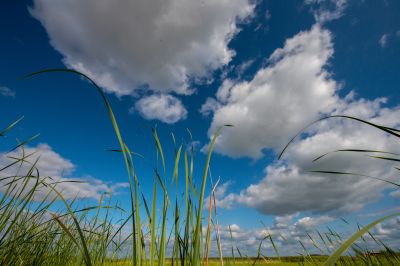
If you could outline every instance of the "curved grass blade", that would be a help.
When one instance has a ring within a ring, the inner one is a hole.
[[[114,238],[120,233],[123,228],[129,221],[132,217],[132,214],[130,214],[119,227],[116,231],[111,237],[107,244],[107,248],[108,247]]]
[[[153,135],[156,142],[156,147],[160,154],[163,167],[164,173],[165,176],[166,169],[164,155],[161,144],[159,140],[157,132],[155,128],[153,128]]]
[[[196,224],[194,235],[194,248],[192,262],[193,260],[193,265],[196,266],[200,264],[199,262],[200,256],[201,225],[203,206],[204,197],[206,184],[211,156],[215,143],[221,129],[222,128],[218,128],[210,144],[207,156],[206,165],[205,163],[200,195],[198,209],[197,211]]]
[[[189,135],[191,141],[192,139],[193,141],[193,137],[191,131],[190,132],[189,128],[186,128],[187,131]]]
[[[257,252],[257,256],[254,260],[252,264],[252,266],[254,266],[261,257],[262,256],[261,253],[262,244],[265,240],[266,239],[269,237],[267,236],[263,238],[260,242],[258,246]]]
[[[131,151],[131,154],[134,155],[135,155],[144,159],[146,158],[141,154],[136,152]],[[118,149],[107,149],[104,151],[115,152],[122,152],[122,150]]]
[[[83,251],[83,254],[85,259],[85,263],[89,266],[91,266],[92,265],[90,256],[88,248],[84,237],[83,232],[76,217],[74,212],[71,208],[71,207],[64,198],[61,194],[61,193],[56,190],[53,186],[49,186],[57,195],[60,198],[67,208],[68,211],[72,218],[78,232],[80,239]]]
[[[317,157],[318,158],[313,159],[313,162],[315,162],[328,155],[333,153],[340,152],[350,152],[367,153],[376,153],[387,154],[400,156],[400,154],[390,152],[375,150],[357,149],[340,149],[334,151],[328,152]]]
[[[388,219],[393,218],[400,215],[400,212],[395,214],[383,217],[372,222],[354,234],[341,245],[328,259],[324,264],[324,266],[333,266],[343,253],[358,239],[376,225]]]
[[[280,261],[281,259],[281,257],[278,249],[275,243],[272,238],[272,235],[270,234],[269,233],[268,237],[270,241],[277,256]]]
[[[375,156],[370,156],[368,157],[379,159],[393,161],[400,162],[400,159],[396,158],[389,157]]]
[[[312,170],[307,172],[316,173],[332,174],[341,175],[352,175],[357,176],[364,177],[377,180],[391,184],[395,186],[400,187],[400,184],[398,184],[394,182],[388,180],[362,174],[353,173],[349,172],[334,171],[318,170]]]
[[[172,181],[172,184],[176,179],[176,184],[178,187],[178,176],[179,164],[180,158],[182,147],[182,145],[181,144],[176,154],[176,156],[174,166]]]
[[[333,115],[331,116],[323,117],[311,123],[304,127],[293,137],[290,140],[285,146],[281,152],[278,157],[278,159],[281,159],[284,153],[292,142],[302,133],[308,128],[313,125],[324,120],[332,118],[344,118],[357,121],[371,126],[381,130],[395,136],[400,138],[400,134],[399,134],[395,132],[400,132],[400,130],[383,126],[369,122],[365,120],[358,118],[350,116],[344,115]]]
[[[50,214],[53,218],[60,226],[66,234],[67,234],[77,247],[79,247],[79,244],[75,238],[65,224],[59,219],[61,217],[59,217],[53,213],[50,213]]]
[[[124,142],[116,119],[112,108],[107,98],[102,90],[93,80],[83,73],[75,70],[69,69],[47,69],[45,70],[38,71],[27,75],[23,78],[26,78],[46,73],[59,72],[70,73],[78,75],[85,78],[91,84],[96,88],[100,95],[106,107],[116,135],[121,148],[127,173],[128,179],[130,186],[129,186],[131,201],[131,210],[133,214],[135,210],[134,203],[134,199],[133,182],[131,176],[135,174],[130,172],[131,169],[126,148],[125,142]],[[136,246],[132,245],[133,256],[132,261],[136,266]],[[135,217],[133,217],[132,222],[132,230],[135,231]],[[133,236],[135,237],[135,233]]]

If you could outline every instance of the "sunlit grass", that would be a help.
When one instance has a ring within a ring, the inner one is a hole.
[[[89,77],[72,70],[57,69],[37,72],[29,76],[50,72],[66,72],[82,76],[91,82],[102,97],[120,147],[112,151],[120,153],[124,162],[129,183],[129,193],[130,210],[124,210],[112,204],[112,194],[104,194],[95,206],[81,206],[79,200],[65,200],[62,191],[58,191],[57,184],[52,178],[41,176],[36,162],[31,160],[33,154],[25,153],[24,146],[37,137],[35,136],[16,144],[11,150],[19,149],[21,156],[13,158],[13,162],[0,169],[0,173],[16,168],[16,173],[9,176],[1,176],[0,221],[0,265],[193,265],[332,265],[336,262],[342,265],[393,265],[400,264],[400,260],[397,253],[371,236],[385,252],[375,257],[355,243],[375,225],[398,214],[381,218],[362,228],[347,240],[343,239],[338,233],[331,231],[328,235],[317,231],[318,239],[309,235],[313,247],[325,256],[312,256],[303,243],[299,241],[299,249],[303,256],[283,258],[271,235],[266,235],[258,246],[258,254],[254,257],[248,257],[237,249],[239,255],[235,254],[232,243],[232,257],[222,257],[221,242],[214,193],[219,181],[214,184],[209,179],[209,168],[214,144],[221,130],[230,130],[226,128],[219,128],[210,142],[206,160],[202,167],[200,184],[195,184],[194,161],[194,152],[192,147],[177,143],[173,140],[175,147],[173,165],[169,168],[157,131],[153,129],[154,151],[157,155],[153,167],[153,193],[151,198],[146,198],[141,191],[140,177],[136,174],[133,153],[127,145],[110,104],[101,89]],[[398,130],[378,125],[352,117],[334,116],[360,121],[399,138]],[[275,254],[273,259],[265,257],[261,248],[264,241],[269,242]],[[20,118],[0,132],[0,137],[4,136],[22,120]],[[212,240],[217,242],[215,254],[219,254],[219,258],[211,258]],[[178,182],[184,185],[183,204],[178,204],[181,200]],[[45,197],[39,199],[35,198],[38,190],[48,191]],[[210,191],[209,208],[205,210],[204,205],[205,197]],[[378,151],[352,150],[352,152],[377,152],[387,155],[397,155]],[[344,252],[350,249],[355,256],[343,257]],[[119,212],[124,218],[116,221],[113,214]],[[319,171],[326,174],[342,174],[339,169],[337,172]],[[391,160],[396,159],[382,156],[374,156],[378,159]],[[64,208],[55,208],[55,202],[63,203]],[[156,198],[161,190],[163,198]],[[179,172],[180,167],[184,169],[183,173]],[[385,183],[389,181],[377,178]],[[167,169],[173,169],[171,174]]]

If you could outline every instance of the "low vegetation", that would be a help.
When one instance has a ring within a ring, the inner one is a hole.
[[[61,182],[46,176],[41,176],[36,161],[31,160],[34,154],[25,152],[24,147],[37,136],[18,143],[10,151],[19,150],[22,156],[10,158],[14,161],[1,167],[0,172],[1,195],[0,200],[0,265],[193,265],[335,265],[400,265],[400,255],[369,233],[371,237],[382,250],[379,254],[374,254],[358,245],[357,241],[375,225],[398,214],[381,218],[362,228],[346,240],[335,232],[316,239],[310,237],[316,249],[321,251],[324,256],[315,256],[299,244],[302,255],[294,257],[280,257],[280,252],[275,245],[271,236],[266,235],[264,241],[270,241],[276,255],[272,258],[264,256],[260,247],[257,256],[249,257],[241,253],[236,257],[222,257],[221,242],[215,199],[213,192],[218,184],[218,180],[213,184],[208,171],[214,143],[221,129],[216,132],[210,144],[199,184],[195,184],[193,149],[177,143],[173,140],[175,145],[173,171],[168,173],[162,145],[154,128],[153,134],[157,158],[154,164],[154,182],[152,198],[146,199],[141,191],[140,180],[135,171],[135,166],[131,151],[125,142],[110,104],[100,88],[87,76],[72,70],[47,70],[29,75],[32,76],[47,72],[66,72],[83,76],[97,89],[105,104],[120,147],[112,152],[119,152],[124,160],[129,187],[130,210],[124,210],[112,203],[112,195],[104,194],[94,206],[84,206],[77,200],[66,200],[57,185]],[[400,138],[399,130],[374,124],[353,117],[335,116],[368,124]],[[178,203],[178,191],[170,191],[171,183],[177,186],[180,181],[185,191],[179,191],[179,195],[183,193],[183,204]],[[21,120],[21,118],[0,132],[0,137],[4,137]],[[204,205],[207,188],[211,189],[209,207],[205,210]],[[38,190],[47,191],[47,195],[41,198],[35,197]],[[384,156],[375,156],[380,159],[395,160]],[[10,169],[17,169],[13,175],[7,174]],[[351,250],[351,255],[342,256],[347,250]],[[183,164],[184,174],[177,171]],[[115,212],[123,219],[116,220]],[[354,150],[352,152],[370,152],[372,151]],[[211,239],[217,244],[211,246]],[[157,197],[162,191],[162,199]],[[400,185],[390,182],[394,186]],[[343,174],[339,171],[335,174]]]

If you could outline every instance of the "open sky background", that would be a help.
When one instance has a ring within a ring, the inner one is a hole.
[[[255,251],[259,240],[268,229],[277,236],[281,233],[291,240],[286,242],[277,237],[278,244],[292,251],[299,240],[307,241],[304,231],[329,226],[337,230],[354,231],[357,222],[364,224],[376,217],[399,210],[400,193],[386,183],[358,177],[309,174],[307,170],[333,170],[362,173],[399,182],[398,173],[391,163],[370,158],[364,154],[335,153],[313,164],[314,157],[333,150],[349,148],[399,151],[400,141],[364,125],[335,118],[312,126],[289,147],[281,161],[276,157],[288,141],[305,125],[323,116],[339,114],[350,115],[392,127],[398,127],[400,114],[400,2],[396,0],[287,0],[283,1],[215,0],[188,1],[170,0],[101,1],[97,0],[48,0],[18,1],[4,0],[0,5],[0,129],[23,115],[24,119],[0,144],[1,165],[7,162],[6,152],[12,147],[16,138],[23,140],[37,133],[41,136],[28,145],[27,149],[38,149],[41,156],[39,166],[43,175],[50,175],[57,179],[91,180],[89,184],[69,184],[62,187],[67,198],[79,197],[90,202],[96,200],[103,192],[112,190],[116,201],[127,208],[129,203],[123,162],[118,154],[105,151],[119,147],[102,101],[95,89],[77,76],[59,73],[47,74],[27,79],[19,79],[28,73],[50,68],[72,68],[85,73],[101,86],[107,94],[129,147],[146,158],[135,158],[137,172],[145,195],[152,195],[154,151],[151,129],[156,126],[170,166],[167,170],[171,172],[174,149],[171,132],[175,134],[176,142],[195,147],[195,178],[201,178],[207,144],[218,127],[232,123],[233,128],[224,128],[217,141],[211,165],[213,179],[221,178],[217,191],[219,219],[224,228],[231,224],[235,240],[242,249]],[[396,219],[375,228],[375,234],[388,242],[399,246],[400,231]],[[339,217],[345,218],[351,225],[346,225]]]

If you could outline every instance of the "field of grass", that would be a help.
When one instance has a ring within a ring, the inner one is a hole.
[[[224,265],[229,266],[235,265],[239,266],[244,265],[242,266],[249,265],[258,265],[279,266],[290,266],[299,265],[299,262],[282,261],[272,260],[267,261],[261,260],[255,262],[255,259],[247,259],[239,260],[225,259],[224,261]],[[110,263],[105,265],[116,266],[127,266],[132,264],[129,260],[123,260],[121,261],[117,261],[111,262]],[[219,259],[213,259],[209,261],[209,266],[214,266],[221,265],[221,263]],[[308,262],[303,262],[305,263],[301,263],[301,265],[323,265],[323,263],[321,262],[314,263]],[[165,265],[172,265],[172,260],[167,260],[169,261],[166,261]]]
[[[215,203],[214,191],[218,183],[212,184],[209,178],[209,166],[215,141],[221,129],[217,130],[210,144],[206,160],[202,168],[200,184],[195,184],[193,150],[183,144],[175,143],[174,161],[172,173],[168,173],[162,145],[155,129],[153,130],[154,144],[157,159],[154,163],[154,178],[153,195],[149,200],[143,196],[131,152],[125,141],[108,100],[99,87],[85,75],[71,70],[47,70],[35,74],[58,71],[81,75],[90,81],[98,91],[104,102],[120,146],[115,152],[119,153],[124,161],[129,185],[131,207],[128,211],[111,204],[111,195],[104,195],[95,206],[83,206],[77,201],[67,201],[57,186],[60,182],[56,182],[50,177],[40,175],[36,160],[32,161],[33,153],[26,153],[23,147],[37,136],[18,143],[11,151],[18,150],[22,156],[12,158],[13,162],[1,168],[0,227],[0,265],[170,265],[222,265],[267,265],[352,265],[400,265],[400,256],[383,243],[376,242],[386,251],[381,256],[373,256],[353,244],[357,240],[375,225],[398,214],[381,218],[362,228],[347,240],[322,239],[325,245],[336,249],[330,256],[310,256],[282,258],[282,261],[267,259],[259,252],[258,257],[251,259],[209,258],[211,237],[215,235],[216,247],[215,253],[221,254],[221,241],[218,230],[218,218]],[[177,191],[169,191],[167,184],[182,182],[185,189],[179,193],[184,195],[184,205],[178,205]],[[397,130],[369,123],[370,125],[398,137]],[[210,205],[208,210],[203,212],[206,190],[211,189]],[[0,132],[0,137],[5,136],[17,123],[21,123],[20,118]],[[357,256],[351,257],[341,257],[347,249],[352,249]],[[37,190],[49,191],[44,198],[35,198]],[[116,221],[112,215],[116,212],[124,214],[124,218]],[[269,240],[279,254],[270,236],[266,235],[264,240]],[[63,203],[64,208],[55,208],[55,202]],[[181,165],[186,170],[182,173],[177,171]],[[157,209],[157,203],[161,205],[161,213]],[[9,174],[11,168],[16,173]],[[156,198],[162,192],[162,198]],[[167,220],[174,221],[171,225]]]
[[[229,266],[238,265],[236,266],[257,265],[280,266],[287,266],[302,265],[306,266],[317,265],[324,265],[324,264],[328,257],[326,256],[316,256],[312,258],[313,262],[307,261],[303,257],[297,256],[293,256],[291,257],[281,258],[281,261],[275,258],[269,259],[260,259],[254,258],[240,259],[224,258],[224,265]],[[388,260],[385,256],[382,256],[378,258],[373,258],[368,263],[359,258],[342,257],[338,264],[339,265],[380,265],[384,266],[393,265],[397,265],[398,261],[391,259]],[[106,265],[115,266],[126,266],[131,265],[130,260],[117,260],[115,261],[106,263]],[[216,258],[210,260],[208,265],[211,266],[221,265],[220,259]],[[173,265],[171,260],[167,260],[165,265]]]

